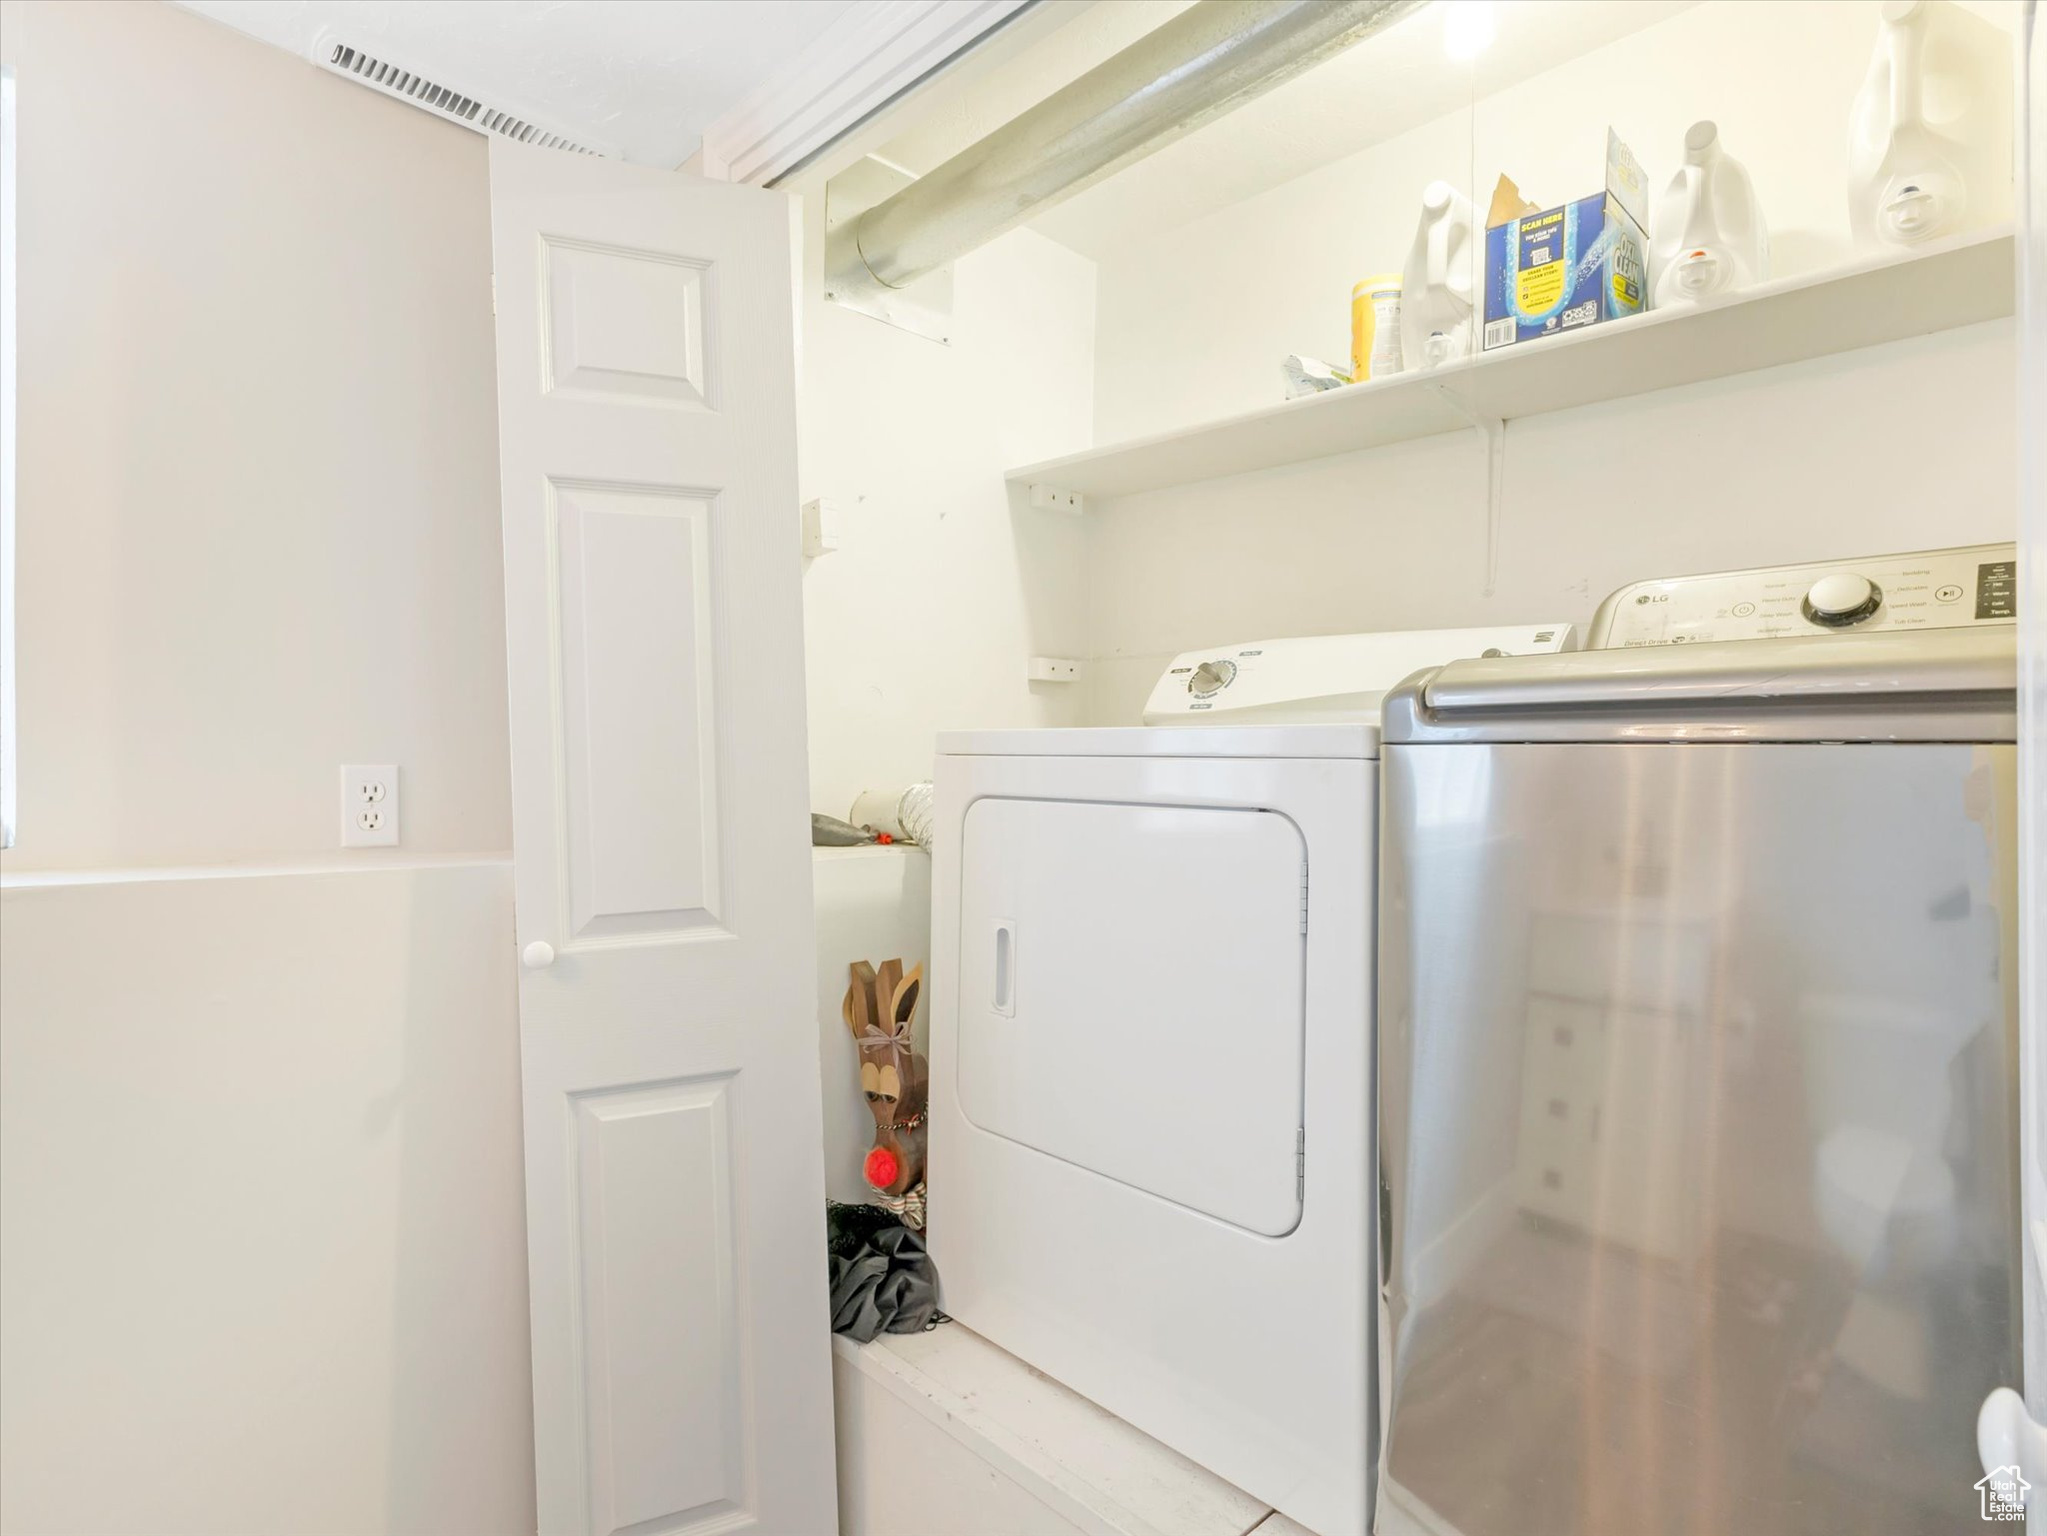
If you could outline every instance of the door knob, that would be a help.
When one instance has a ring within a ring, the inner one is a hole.
[[[526,945],[522,951],[521,958],[524,968],[528,970],[541,970],[551,965],[555,958],[555,951],[551,944],[539,939]]]

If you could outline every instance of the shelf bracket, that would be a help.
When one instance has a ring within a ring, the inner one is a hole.
[[[1080,681],[1083,675],[1084,664],[1079,659],[1042,656],[1031,656],[1028,661],[1027,674],[1029,680],[1035,682],[1072,683]]]
[[[1084,510],[1084,499],[1080,493],[1066,491],[1052,485],[1041,483],[1032,483],[1029,488],[1029,500],[1032,507],[1039,510],[1059,510],[1080,515]]]
[[[1476,415],[1453,395],[1446,384],[1439,382],[1433,386],[1442,402],[1479,432],[1486,449],[1487,484],[1483,595],[1490,598],[1496,591],[1503,501],[1506,420],[1502,417]]]

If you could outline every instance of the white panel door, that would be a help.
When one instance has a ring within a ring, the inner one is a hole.
[[[492,141],[491,164],[522,1028],[538,1501],[542,1536],[739,1532],[818,1536],[835,1528],[828,1328],[822,1246],[821,1106],[815,1039],[795,463],[790,221],[779,194]]]

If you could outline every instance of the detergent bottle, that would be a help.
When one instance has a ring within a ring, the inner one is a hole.
[[[1474,271],[1481,248],[1477,233],[1476,212],[1471,202],[1446,182],[1435,181],[1425,189],[1416,234],[1403,271],[1401,341],[1405,370],[1430,369],[1470,354],[1473,339]]]
[[[2012,82],[2009,40],[1996,26],[1946,0],[1890,0],[1883,6],[1874,54],[1851,114],[1848,182],[1850,225],[1859,245],[1910,246],[2011,217]]]
[[[1764,218],[1747,168],[1725,152],[1715,123],[1701,120],[1686,131],[1683,163],[1656,201],[1651,222],[1650,275],[1655,307],[1695,303],[1760,282],[1768,276],[1768,237]]]

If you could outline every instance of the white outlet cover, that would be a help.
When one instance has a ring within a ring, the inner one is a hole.
[[[399,845],[399,772],[396,764],[353,764],[340,767],[340,839],[342,847],[385,847]]]

